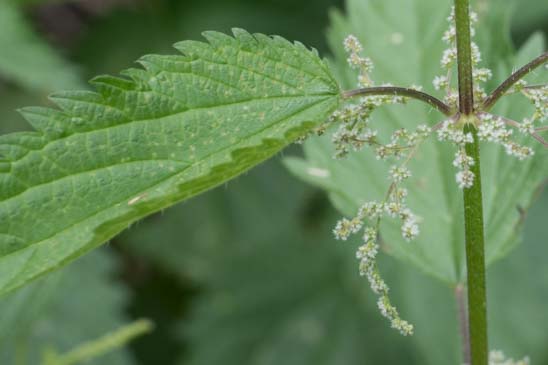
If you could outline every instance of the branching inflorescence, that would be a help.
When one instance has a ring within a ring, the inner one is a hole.
[[[421,219],[410,210],[406,203],[407,190],[404,182],[413,175],[407,166],[423,142],[431,136],[437,137],[438,141],[452,143],[456,148],[453,164],[458,170],[455,176],[458,186],[463,190],[473,186],[476,177],[471,168],[475,162],[466,152],[466,146],[474,142],[473,135],[466,130],[465,126],[471,124],[477,129],[479,140],[500,144],[504,147],[507,154],[524,160],[534,154],[533,148],[520,145],[512,139],[514,131],[531,136],[548,147],[540,133],[548,129],[538,124],[546,122],[548,90],[546,85],[527,85],[521,78],[528,72],[546,61],[546,54],[529,65],[526,73],[521,68],[508,79],[515,78],[513,82],[506,81],[489,96],[481,85],[492,77],[491,70],[480,67],[481,55],[478,46],[472,42],[471,49],[473,88],[475,102],[472,115],[459,114],[459,97],[455,79],[457,56],[455,13],[454,8],[448,19],[450,26],[441,39],[449,46],[443,53],[441,60],[442,75],[436,76],[433,82],[434,88],[445,92],[444,100],[440,100],[421,91],[421,87],[413,86],[407,88],[395,87],[389,84],[375,85],[371,75],[374,63],[368,58],[362,56],[363,48],[359,40],[351,34],[344,41],[344,47],[348,54],[347,61],[351,68],[358,70],[357,84],[360,89],[344,92],[345,99],[357,98],[333,114],[328,122],[339,125],[331,139],[335,147],[335,158],[339,159],[367,147],[372,148],[377,159],[389,161],[388,179],[390,183],[386,195],[383,200],[363,202],[355,217],[341,219],[334,229],[335,238],[345,241],[352,235],[362,232],[362,243],[357,250],[356,257],[360,261],[359,270],[361,275],[366,276],[372,289],[379,297],[377,303],[382,315],[389,319],[393,327],[405,335],[413,334],[413,326],[401,318],[388,297],[389,288],[381,276],[375,260],[379,250],[380,221],[386,217],[400,220],[402,237],[407,241],[411,241],[420,234],[419,225]],[[420,125],[414,130],[402,129],[395,130],[387,143],[382,141],[377,130],[372,126],[371,117],[374,110],[382,105],[406,103],[411,98],[423,101],[447,117],[432,126]],[[489,113],[490,109],[502,94],[519,93],[526,96],[535,107],[534,115],[519,122]],[[471,35],[475,34],[472,26],[478,21],[478,16],[470,11]]]

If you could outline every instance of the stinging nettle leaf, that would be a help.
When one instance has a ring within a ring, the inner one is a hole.
[[[171,56],[146,55],[139,62],[145,69],[126,69],[122,77],[100,76],[91,81],[98,92],[80,91],[62,92],[51,97],[60,109],[35,107],[22,109],[21,113],[38,132],[0,135],[0,294],[15,288],[40,275],[66,263],[108,240],[138,219],[225,182],[270,157],[326,119],[339,104],[341,91],[326,64],[313,50],[281,38],[249,33],[235,28],[234,37],[214,32],[203,33],[208,42],[185,41],[174,45],[183,55]]]

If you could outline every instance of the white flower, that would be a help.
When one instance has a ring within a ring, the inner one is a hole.
[[[368,243],[361,245],[358,249],[356,253],[356,258],[362,260],[374,260],[378,253],[378,245],[373,241],[368,242]]]
[[[473,186],[475,176],[474,173],[469,170],[465,170],[457,172],[456,176],[456,180],[458,185],[461,189],[465,188],[469,188]]]
[[[397,217],[402,209],[402,205],[398,202],[391,202],[385,205],[386,212],[389,216],[394,218]]]
[[[436,90],[438,90],[446,88],[448,85],[448,80],[447,76],[436,76],[433,81],[433,85]]]
[[[357,218],[351,220],[344,218],[337,222],[337,224],[333,231],[334,235],[335,235],[336,239],[346,241],[351,234],[357,233],[361,229],[363,224],[361,220]]]
[[[343,44],[346,51],[347,52],[360,53],[363,49],[363,48],[359,40],[353,35],[348,35],[344,40]]]
[[[471,54],[472,62],[474,65],[478,64],[481,60],[481,54],[479,48],[475,42],[471,42]]]
[[[521,146],[516,143],[512,142],[510,142],[505,144],[506,153],[511,156],[516,156],[519,160],[523,160],[534,155],[534,151],[529,147],[525,146]]]
[[[403,224],[401,228],[402,235],[405,240],[409,242],[410,241],[417,237],[420,233],[419,228],[415,220],[416,219],[411,218],[409,219],[404,220]]]
[[[379,217],[383,214],[384,210],[384,203],[380,203],[372,201],[371,202],[367,202],[363,204],[360,208],[358,212],[358,217],[361,219],[374,219]]]
[[[476,82],[485,82],[491,78],[492,76],[492,72],[490,69],[484,68],[475,69],[477,68],[473,69],[473,77]]]
[[[535,132],[534,122],[533,119],[529,118],[525,118],[519,125],[519,129],[521,133],[526,134],[531,134]]]
[[[377,237],[377,232],[374,228],[370,227],[366,227],[364,230],[363,237],[363,241],[367,243],[368,242],[372,241],[376,241]]]
[[[460,149],[455,153],[455,158],[452,165],[461,169],[466,169],[474,164],[474,161],[472,157],[466,155],[466,153],[464,149]]]
[[[403,166],[392,166],[389,171],[390,178],[393,182],[398,183],[403,181],[411,176],[411,174],[410,170]]]
[[[449,69],[453,64],[455,60],[456,62],[457,56],[457,51],[456,47],[454,47],[444,50],[441,61],[441,65],[443,69]]]
[[[447,31],[445,31],[443,36],[442,39],[444,42],[450,45],[454,43],[456,40],[456,28],[452,23]]]
[[[399,200],[401,202],[406,198],[408,194],[408,190],[404,188],[397,188],[395,192],[394,193],[395,198]]]

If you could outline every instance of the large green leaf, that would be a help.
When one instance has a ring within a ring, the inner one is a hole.
[[[236,29],[233,37],[214,32],[203,33],[210,43],[187,41],[176,44],[183,56],[145,56],[140,61],[146,70],[132,69],[123,72],[131,79],[103,76],[93,79],[98,92],[64,92],[51,97],[62,110],[43,108],[24,108],[21,113],[39,132],[10,134],[0,137],[0,150],[5,157],[0,163],[0,293],[10,290],[47,271],[54,269],[109,239],[140,218],[204,191],[229,179],[270,157],[324,120],[339,105],[339,89],[328,68],[315,52],[298,43],[293,44],[279,37],[269,37]]]
[[[365,53],[375,61],[374,79],[402,85],[414,84],[423,85],[428,92],[434,92],[431,81],[439,70],[439,58],[444,47],[440,37],[447,26],[446,18],[449,11],[449,2],[420,0],[368,1],[348,0],[348,14],[344,16],[337,12],[333,14],[333,26],[328,34],[335,57],[334,64],[344,85],[351,88],[356,76],[346,65],[346,56],[341,42],[347,34],[355,34],[364,44]],[[389,252],[399,258],[412,263],[425,272],[449,284],[460,282],[464,279],[464,251],[462,193],[456,185],[452,163],[454,151],[452,147],[431,139],[423,145],[410,165],[414,175],[407,186],[409,190],[409,206],[423,219],[420,237],[411,245],[402,241],[399,226],[393,221],[385,221],[381,228]],[[503,149],[496,146],[482,145],[482,158],[487,245],[487,261],[491,262],[501,257],[517,243],[521,218],[517,208],[528,208],[536,188],[548,172],[548,152],[531,139],[526,144],[537,147],[535,157],[526,161],[519,161],[506,155]],[[361,202],[382,198],[387,191],[386,164],[376,160],[372,152],[368,150],[353,154],[344,161],[332,160],[333,150],[329,138],[318,138],[305,143],[306,159],[289,159],[288,164],[292,171],[304,179],[329,191],[332,201],[345,215],[354,216]],[[533,39],[516,58],[508,54],[505,17],[499,16],[501,9],[482,19],[478,38],[486,65],[494,69],[496,79],[489,84],[490,88],[509,75],[513,67],[520,66],[542,52],[542,40],[538,37]],[[411,128],[425,122],[432,124],[443,119],[442,115],[422,105],[386,107],[374,115],[374,122],[382,134],[401,127]],[[532,111],[525,100],[514,97],[500,102],[494,112],[518,119]],[[424,22],[424,14],[429,14],[430,21]]]
[[[61,88],[74,88],[83,87],[74,67],[64,60],[42,39],[35,33],[19,8],[7,1],[0,1],[0,75],[4,78],[11,80],[27,88],[48,92]]]

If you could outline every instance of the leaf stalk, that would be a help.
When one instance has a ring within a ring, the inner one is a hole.
[[[520,80],[528,74],[534,70],[548,61],[548,52],[546,52],[531,61],[513,73],[494,90],[484,101],[482,107],[483,110],[486,111],[490,110],[501,97],[504,96],[507,91]],[[529,88],[539,87],[543,87],[545,85],[535,85]]]
[[[381,95],[402,96],[418,100],[428,104],[447,116],[451,116],[453,112],[447,104],[433,96],[424,92],[410,88],[386,86],[382,86],[378,87],[370,87],[351,90],[343,92],[343,98],[347,99],[358,96],[370,96]]]

